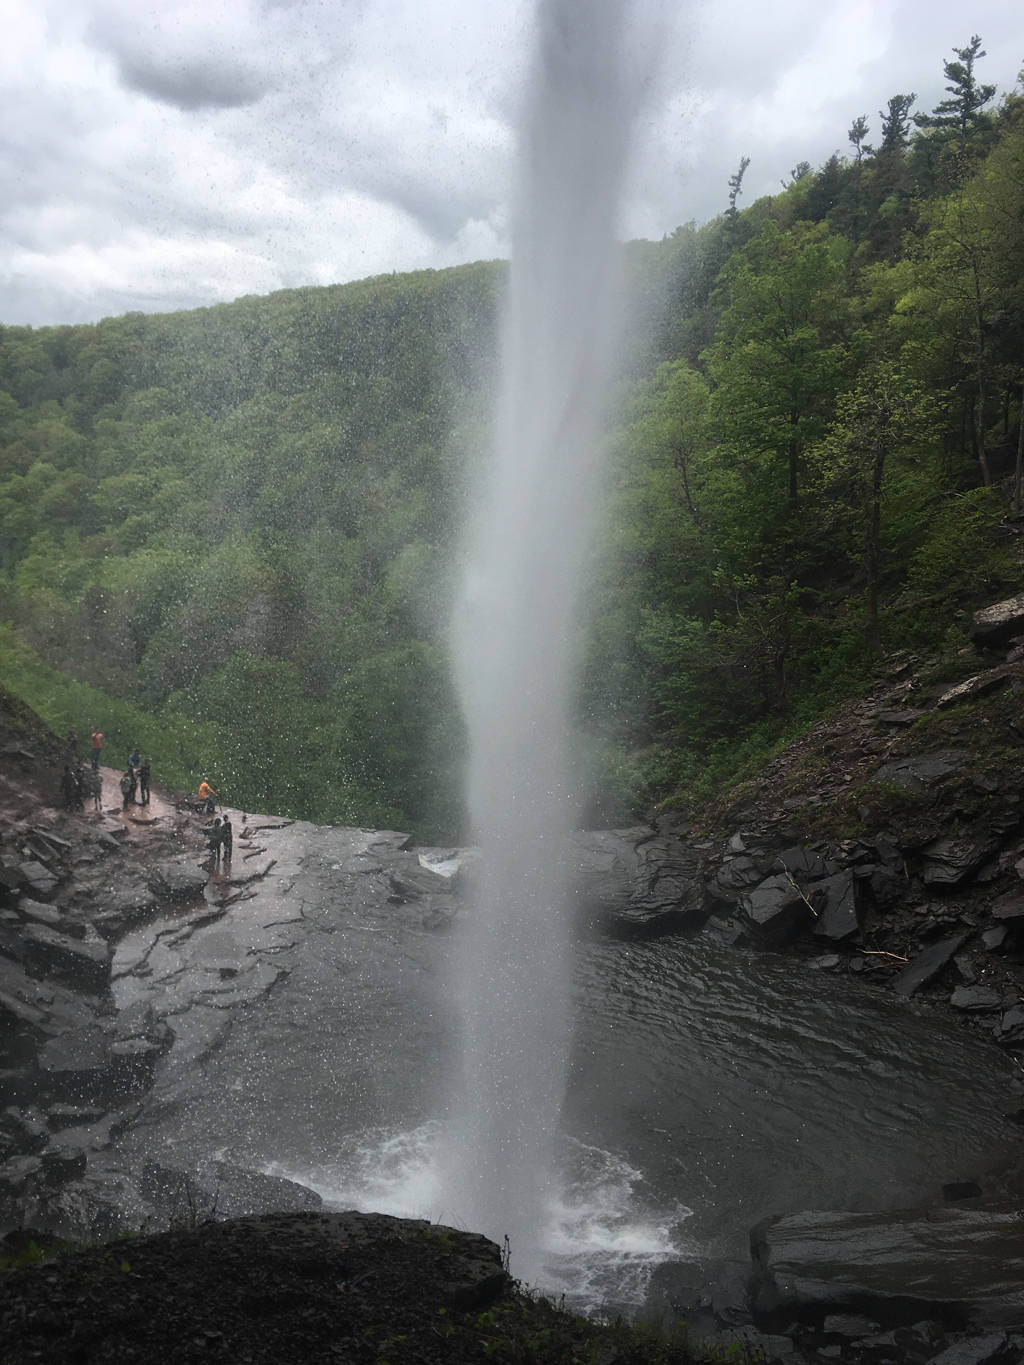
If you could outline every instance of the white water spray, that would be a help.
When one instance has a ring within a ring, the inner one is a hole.
[[[601,427],[619,310],[617,218],[632,124],[641,102],[639,75],[628,70],[628,7],[619,0],[541,0],[535,67],[524,120],[519,196],[503,345],[503,377],[488,484],[473,525],[467,576],[456,620],[457,677],[470,734],[469,808],[482,859],[478,890],[463,927],[457,990],[462,1007],[464,1057],[440,1216],[500,1240],[508,1234],[517,1275],[536,1273],[538,1244],[557,1197],[554,1156],[571,1037],[566,842],[575,815],[567,740],[581,570],[593,517]]]

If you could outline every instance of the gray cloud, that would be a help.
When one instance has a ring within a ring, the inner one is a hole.
[[[515,121],[526,69],[534,0],[252,0],[9,0],[0,76],[6,107],[0,123],[0,322],[66,322],[136,309],[178,308],[304,283],[319,284],[504,254],[515,153]],[[1024,10],[1000,0],[978,0],[967,23],[954,0],[851,0],[843,6],[788,0],[769,6],[744,0],[704,0],[684,9],[668,0],[633,0],[645,17],[661,3],[660,68],[636,127],[636,159],[621,218],[625,234],[658,238],[691,218],[702,222],[727,206],[727,182],[743,155],[752,157],[741,204],[776,190],[799,160],[819,166],[834,149],[846,153],[849,123],[863,111],[873,124],[891,94],[915,89],[928,109],[942,94],[942,62],[977,30],[989,51],[979,77],[1010,89],[1024,58]]]
[[[156,55],[117,54],[119,71],[126,86],[154,99],[164,101],[184,111],[212,108],[234,108],[258,102],[273,85],[265,74],[240,67],[232,68],[213,58],[193,58],[189,60],[161,59]]]

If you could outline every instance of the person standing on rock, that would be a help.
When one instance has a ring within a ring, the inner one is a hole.
[[[91,765],[93,770],[97,771],[100,765],[100,759],[104,737],[102,732],[97,728],[91,733]]]
[[[138,768],[139,800],[139,805],[148,806],[150,799],[150,763],[148,758],[142,760]]]
[[[62,801],[65,809],[69,811],[75,809],[76,791],[75,779],[69,764],[65,764],[63,773],[60,780],[60,786]]]
[[[220,840],[224,866],[226,870],[231,863],[233,843],[233,828],[229,817],[225,816],[221,822]]]
[[[86,773],[86,782],[87,790],[93,799],[93,808],[95,813],[100,813],[102,809],[102,776],[97,766]]]
[[[137,744],[128,756],[127,767],[132,770],[137,770],[141,763],[141,756]]]
[[[214,813],[216,792],[205,779],[200,784],[198,790],[198,798],[205,813],[211,815]]]
[[[87,793],[86,790],[85,773],[81,763],[76,761],[73,771],[73,776],[75,792],[75,808],[78,810],[84,810],[84,798]]]
[[[202,832],[207,836],[211,870],[219,866],[222,848],[222,820],[217,816],[211,825],[203,827]]]
[[[127,810],[130,804],[134,804],[136,788],[136,781],[134,770],[129,768],[125,773],[120,780],[120,787],[123,798],[123,803],[122,810]]]

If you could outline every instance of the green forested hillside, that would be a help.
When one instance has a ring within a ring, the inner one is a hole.
[[[441,642],[457,503],[467,457],[479,443],[480,400],[493,347],[500,269],[483,265],[437,274],[382,278],[351,286],[294,292],[173,316],[115,318],[92,327],[3,330],[0,349],[4,616],[41,659],[158,720],[154,726],[116,707],[103,721],[103,698],[79,696],[52,680],[50,712],[56,723],[102,723],[126,744],[143,725],[156,762],[183,783],[208,770],[234,802],[334,820],[458,822],[453,766],[460,740]],[[29,665],[23,651],[15,686]],[[25,689],[41,686],[38,667]]]
[[[593,777],[592,817],[614,817],[728,768],[866,683],[881,649],[942,643],[959,610],[1019,582],[1020,431],[1024,356],[1024,97],[995,95],[976,76],[981,44],[974,40],[945,66],[949,95],[934,111],[916,111],[912,94],[893,96],[876,132],[858,115],[848,132],[852,152],[815,170],[799,164],[789,186],[741,211],[743,165],[718,220],[627,251],[635,309],[608,440],[611,487],[588,582],[578,714]],[[114,745],[145,744],[163,777],[184,784],[207,774],[232,803],[327,821],[400,825],[437,839],[459,834],[461,731],[444,644],[465,491],[485,442],[503,267],[480,265],[284,293],[171,316],[130,315],[91,326],[0,329],[0,677],[57,727],[103,725]]]

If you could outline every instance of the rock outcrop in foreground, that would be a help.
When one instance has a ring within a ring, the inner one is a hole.
[[[356,1213],[278,1214],[212,1223],[142,1239],[126,1239],[44,1265],[3,1274],[0,1304],[0,1359],[7,1365],[117,1362],[121,1365],[153,1365],[157,1362],[298,1365],[316,1362],[431,1362],[487,1359],[468,1326],[510,1289],[498,1247],[481,1236],[416,1221]]]

